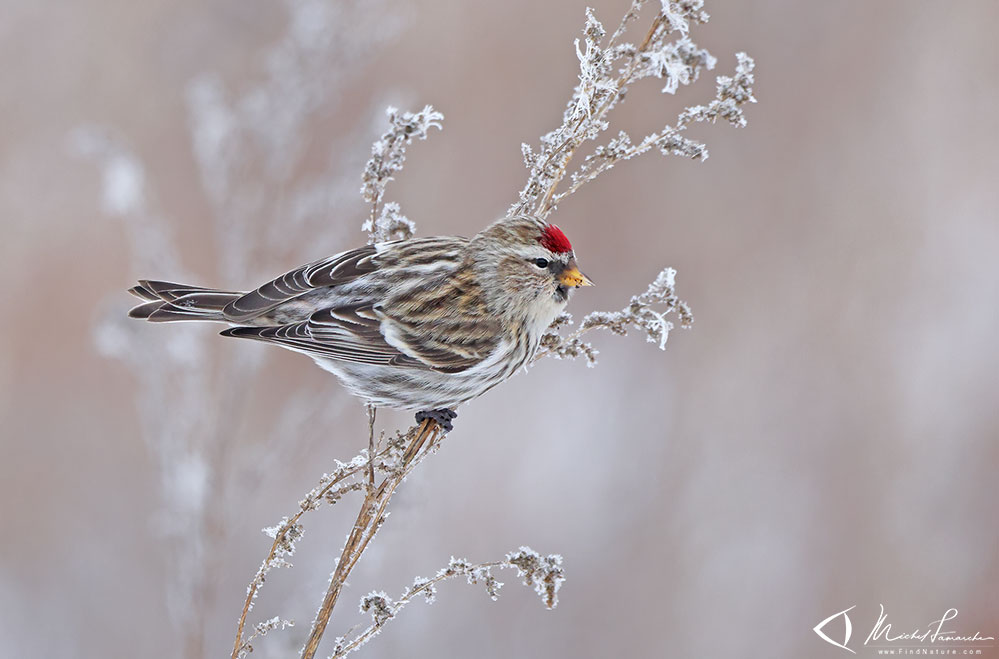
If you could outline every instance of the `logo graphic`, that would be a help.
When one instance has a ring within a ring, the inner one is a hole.
[[[958,609],[951,607],[939,618],[925,625],[908,626],[902,627],[889,622],[885,607],[881,604],[879,617],[861,646],[876,654],[958,654],[957,648],[963,650],[962,654],[982,655],[982,649],[995,648],[995,636],[984,635],[978,631],[971,633],[957,631],[951,626],[958,615]],[[857,607],[854,605],[819,622],[813,630],[823,641],[856,655],[855,650],[848,647],[853,629],[853,624],[848,613]],[[833,639],[839,636],[837,624],[833,624],[830,630],[825,629],[838,618],[842,618],[843,629],[842,642]]]
[[[847,614],[850,610],[854,609],[856,604],[823,620],[812,629],[821,639],[835,646],[856,654],[856,652],[847,646],[852,633],[852,622]],[[842,643],[836,642],[825,633],[823,629],[826,625],[840,616],[844,619],[845,633]]]

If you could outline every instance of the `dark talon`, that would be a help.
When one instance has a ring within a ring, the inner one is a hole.
[[[456,418],[457,413],[450,409],[443,408],[438,410],[421,411],[416,413],[415,417],[417,424],[421,424],[425,419],[430,419],[437,423],[444,433],[449,433],[453,428],[451,421]]]

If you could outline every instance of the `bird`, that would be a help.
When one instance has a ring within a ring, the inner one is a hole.
[[[566,307],[572,289],[594,284],[579,268],[570,241],[558,227],[534,215],[513,215],[496,221],[471,238],[452,236],[425,237],[371,244],[330,256],[294,269],[249,292],[221,290],[143,279],[128,291],[144,301],[127,313],[130,317],[155,322],[212,321],[230,324],[220,335],[265,342],[308,355],[369,406],[417,411],[417,421],[432,417],[447,432],[458,406],[479,396],[517,372],[536,355],[544,332]]]

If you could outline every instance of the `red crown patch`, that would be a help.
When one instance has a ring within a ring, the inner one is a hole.
[[[554,253],[564,253],[572,251],[571,245],[568,239],[562,231],[555,225],[548,225],[539,239],[540,243],[547,249]]]

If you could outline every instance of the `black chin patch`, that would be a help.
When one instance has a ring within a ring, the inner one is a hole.
[[[560,283],[556,288],[554,296],[557,301],[562,302],[566,302],[569,294],[568,287]]]

